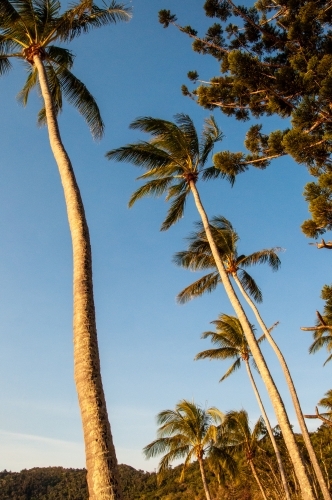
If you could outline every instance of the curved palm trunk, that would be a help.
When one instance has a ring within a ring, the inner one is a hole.
[[[203,225],[211,250],[214,260],[229,299],[236,313],[241,324],[249,346],[268,392],[271,401],[289,453],[301,490],[303,500],[314,500],[315,496],[312,489],[308,475],[297,445],[283,402],[268,368],[248,319],[240,302],[234,290],[219,254],[218,249],[214,241],[207,216],[201,201],[194,181],[190,180],[189,183],[196,205],[198,211],[201,217]]]
[[[88,229],[82,201],[71,163],[62,143],[47,80],[47,76],[40,55],[34,54],[34,63],[37,68],[42,95],[44,100],[50,144],[59,170],[65,198],[73,248],[73,296],[74,304],[73,331],[74,353],[74,373],[81,414],[85,444],[87,475],[89,498],[93,500],[121,500],[122,496],[119,483],[116,457],[101,379],[93,294],[91,249]]]
[[[244,289],[237,275],[234,272],[233,277],[243,296],[253,311],[258,322],[262,330],[273,349],[279,361],[287,383],[295,410],[297,418],[308,453],[324,498],[324,500],[331,500],[331,498],[315,453],[310,438],[295,387],[286,360],[265,324],[256,306]]]
[[[276,456],[279,468],[283,486],[285,494],[287,500],[291,500],[291,497],[282,460],[280,452],[278,447],[267,415],[264,407],[259,393],[254,379],[252,374],[248,360],[245,361],[245,362],[248,375],[252,385],[256,398],[265,422],[266,427],[274,449]]]
[[[256,481],[259,487],[264,500],[268,500],[266,496],[262,485],[255,468],[252,460],[248,460],[253,474]]]
[[[203,462],[203,458],[198,458],[202,480],[205,493],[207,500],[211,500],[211,498],[209,488],[207,483],[205,471]]]

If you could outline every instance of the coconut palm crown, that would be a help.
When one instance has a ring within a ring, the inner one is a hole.
[[[86,87],[71,71],[74,60],[74,54],[66,48],[53,44],[56,42],[65,43],[92,29],[120,21],[128,20],[130,16],[129,10],[122,5],[112,1],[109,7],[100,8],[90,0],[83,0],[72,5],[69,10],[60,13],[61,3],[57,0],[1,0],[0,5],[0,75],[7,73],[12,67],[11,58],[20,59],[26,64],[28,73],[26,81],[18,96],[19,100],[23,105],[27,104],[30,91],[35,87],[39,87],[38,72],[33,60],[34,54],[39,54],[44,65],[51,94],[55,113],[59,113],[63,105],[63,96],[77,109],[87,122],[92,134],[96,138],[100,138],[103,133],[104,125],[96,101]],[[40,124],[45,123],[45,110],[43,106],[37,118]]]
[[[180,479],[183,480],[185,471],[188,466],[193,460],[197,460],[199,464],[204,488],[207,500],[211,500],[208,484],[206,478],[204,464],[204,459],[207,457],[211,458],[213,463],[217,461],[222,462],[227,465],[228,471],[232,474],[235,470],[235,463],[226,447],[221,445],[222,439],[220,433],[220,427],[223,420],[223,414],[215,407],[204,409],[194,403],[187,400],[182,400],[176,405],[175,410],[165,410],[160,412],[157,416],[157,422],[160,426],[157,431],[158,438],[143,449],[144,454],[148,458],[163,454],[163,456],[159,464],[158,471],[159,477],[168,469],[171,462],[177,459],[183,458],[185,459]]]
[[[262,302],[262,293],[255,281],[247,272],[245,268],[258,264],[267,263],[274,271],[278,270],[281,263],[279,258],[276,252],[282,251],[280,247],[260,250],[249,255],[238,254],[237,245],[240,238],[231,223],[224,216],[215,216],[210,219],[210,227],[221,257],[224,263],[226,271],[229,275],[237,275],[243,287],[252,298],[258,302]],[[214,269],[212,272],[204,276],[187,287],[179,293],[177,298],[180,303],[184,303],[195,297],[199,296],[206,292],[210,292],[214,290],[221,281],[203,226],[201,222],[196,222],[196,230],[187,239],[188,243],[188,249],[175,254],[173,260],[176,264],[194,271],[199,270]]]
[[[250,358],[256,370],[257,368],[256,364],[254,361],[249,346],[238,318],[225,314],[221,314],[218,319],[210,322],[216,326],[216,331],[206,331],[201,336],[202,339],[210,338],[211,342],[218,347],[202,351],[195,356],[195,360],[204,359],[216,359],[220,360],[235,359],[234,363],[230,367],[222,377],[219,382],[223,381],[227,378],[235,371],[241,367],[241,361],[247,362]],[[264,340],[265,336],[263,335],[258,339],[258,343]]]
[[[205,168],[206,163],[215,143],[221,140],[223,136],[212,116],[206,119],[200,140],[190,116],[183,114],[176,114],[175,122],[149,117],[138,118],[130,124],[130,128],[139,130],[152,135],[150,142],[142,141],[134,144],[130,144],[110,151],[106,154],[106,158],[124,162],[129,162],[146,170],[146,172],[137,179],[147,180],[148,181],[133,193],[129,202],[130,207],[139,199],[145,196],[160,196],[166,193],[166,200],[172,203],[160,230],[167,230],[183,216],[186,200],[190,192],[190,181],[196,182],[200,175],[205,179],[216,177],[217,170],[213,166]]]

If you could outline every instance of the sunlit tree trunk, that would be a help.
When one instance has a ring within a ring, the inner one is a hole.
[[[324,498],[324,500],[332,500],[326,484],[313,447],[311,442],[309,433],[305,421],[297,394],[286,360],[265,324],[256,306],[244,289],[237,275],[234,272],[233,277],[243,296],[252,309],[259,324],[268,341],[272,347],[279,361],[287,383],[295,410],[297,418],[308,453],[316,476]]]
[[[211,498],[209,488],[207,483],[205,471],[204,467],[203,458],[199,457],[198,458],[198,459],[201,475],[204,489],[207,500],[211,500]]]
[[[287,500],[291,500],[291,497],[283,464],[280,452],[276,442],[276,440],[272,430],[271,425],[262,402],[262,401],[252,374],[248,360],[245,360],[246,368],[259,406],[270,438],[275,452],[278,464],[283,486],[285,494]]]
[[[283,402],[268,368],[248,319],[231,283],[228,275],[225,269],[212,235],[208,219],[206,213],[202,204],[194,181],[190,179],[189,183],[195,202],[198,211],[200,215],[210,248],[227,295],[237,315],[242,327],[250,349],[266,387],[287,447],[301,490],[303,500],[314,500],[315,498],[306,469],[299,451]]]
[[[90,500],[121,500],[122,496],[119,483],[117,463],[107,411],[100,371],[100,363],[98,350],[92,277],[92,263],[89,233],[81,197],[70,160],[62,143],[47,80],[47,75],[40,55],[37,51],[34,56],[33,60],[38,72],[40,87],[45,106],[48,131],[50,143],[59,171],[64,193],[72,241],[73,253],[73,309],[74,373],[80,408],[84,435],[89,496]]]

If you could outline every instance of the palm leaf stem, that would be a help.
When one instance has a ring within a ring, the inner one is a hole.
[[[218,251],[216,244],[213,238],[209,221],[195,184],[191,179],[189,185],[194,198],[197,209],[201,217],[202,222],[210,248],[223,284],[226,292],[242,326],[245,335],[254,359],[258,367],[260,373],[266,386],[281,429],[284,435],[285,440],[301,489],[303,500],[314,500],[315,496],[302,458],[291,427],[283,402],[266,364],[265,360],[262,354],[256,338],[243,308],[235,292]]]
[[[270,331],[266,326],[256,306],[244,289],[240,281],[236,275],[233,275],[234,280],[244,298],[251,308],[262,330],[273,349],[278,359],[285,377],[291,396],[293,404],[297,417],[306,447],[308,451],[310,459],[313,465],[316,476],[325,500],[331,500],[331,498],[320,467],[313,447],[311,442],[310,437],[304,418],[294,383],[291,376],[287,363],[281,351],[272,336]]]

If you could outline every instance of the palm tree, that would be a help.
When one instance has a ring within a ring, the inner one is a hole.
[[[93,136],[97,138],[102,136],[104,127],[97,104],[83,83],[70,72],[74,59],[72,52],[66,48],[53,44],[57,42],[68,42],[93,28],[129,19],[129,10],[113,0],[109,7],[100,8],[91,0],[82,0],[61,14],[59,0],[0,0],[0,75],[11,69],[10,57],[22,60],[29,69],[27,80],[18,98],[26,105],[32,87],[40,88],[43,103],[38,120],[47,124],[50,143],[59,171],[65,198],[73,248],[74,272],[73,282],[74,288],[74,318],[73,322],[75,379],[81,412],[85,444],[87,473],[90,499],[122,499],[118,478],[116,458],[101,379],[93,294],[91,252],[88,228],[81,196],[70,160],[62,142],[57,121],[57,115],[62,109],[62,94],[82,114],[90,128]]]
[[[254,477],[262,494],[263,499],[267,500],[264,489],[257,473],[255,465],[255,458],[259,449],[259,438],[263,436],[265,429],[263,421],[260,417],[252,430],[251,430],[249,425],[248,414],[244,409],[239,411],[231,411],[227,413],[223,425],[224,429],[227,429],[227,432],[232,438],[233,445],[242,451],[245,455]]]
[[[263,320],[253,299],[260,303],[262,299],[261,291],[254,280],[243,268],[262,263],[268,263],[273,270],[279,269],[280,261],[276,252],[280,251],[280,247],[255,252],[249,256],[243,255],[238,256],[237,245],[239,237],[232,225],[226,218],[219,216],[213,218],[210,223],[211,229],[227,273],[234,281],[245,299],[251,308],[265,336],[272,347],[278,359],[284,374],[306,447],[325,500],[331,500],[327,486],[311,441],[294,383],[286,361],[282,353]],[[188,250],[176,253],[174,257],[175,263],[191,270],[214,269],[214,271],[202,277],[179,293],[178,300],[183,303],[194,297],[201,295],[205,292],[209,292],[215,289],[220,280],[209,244],[207,236],[201,223],[197,223],[197,231],[190,236]]]
[[[217,409],[213,407],[205,410],[193,402],[182,400],[176,405],[175,410],[164,410],[157,415],[157,422],[160,426],[157,432],[158,438],[143,449],[144,454],[148,458],[163,454],[158,469],[158,474],[161,475],[168,469],[172,461],[183,458],[185,459],[180,479],[183,480],[186,469],[193,459],[197,459],[200,469],[204,489],[207,500],[211,500],[211,497],[206,477],[205,469],[204,465],[205,457],[218,453],[219,459],[226,461],[231,471],[235,467],[232,459],[227,450],[220,447],[220,432],[219,428],[223,418],[223,414]],[[219,442],[219,447],[217,448],[217,442]]]
[[[216,359],[220,360],[231,359],[236,359],[220,380],[220,382],[224,380],[240,367],[242,362],[244,362],[254,392],[260,409],[262,413],[267,431],[269,435],[275,452],[286,497],[289,500],[291,497],[287,482],[286,476],[279,449],[269,420],[256,385],[250,366],[249,360],[252,356],[241,325],[237,317],[221,314],[218,319],[212,322],[216,327],[216,332],[209,331],[202,333],[202,338],[210,338],[211,342],[218,347],[200,352],[196,355],[195,359]],[[263,340],[263,337],[257,341]]]
[[[279,268],[281,263],[277,253],[283,250],[279,247],[261,250],[248,255],[238,254],[237,247],[239,237],[229,221],[224,216],[215,216],[210,219],[210,228],[215,242],[227,273],[232,278],[236,275],[245,291],[258,302],[262,302],[262,292],[252,277],[245,269],[251,266],[266,263],[276,272]],[[184,303],[206,292],[211,292],[222,282],[215,263],[204,228],[201,222],[195,223],[196,229],[187,239],[188,243],[188,249],[182,252],[178,252],[174,255],[173,260],[177,265],[187,268],[193,271],[202,270],[213,269],[213,271],[202,277],[187,287],[178,294],[177,299],[180,303]]]
[[[178,114],[175,118],[175,123],[157,118],[145,117],[136,119],[129,127],[151,134],[152,138],[149,142],[143,141],[118,148],[108,152],[106,156],[110,159],[125,162],[131,162],[147,171],[139,178],[148,181],[134,192],[129,202],[131,207],[138,199],[148,195],[159,196],[167,192],[166,199],[171,201],[171,206],[161,227],[162,231],[168,229],[182,217],[188,195],[192,193],[219,274],[228,296],[242,327],[254,359],[257,365],[267,389],[287,446],[301,489],[304,500],[312,500],[314,496],[308,475],[293,433],[282,399],[273,380],[244,310],[235,292],[213,236],[210,223],[200,198],[196,185],[200,175],[205,179],[220,176],[220,171],[214,167],[205,168],[205,164],[216,142],[221,140],[222,135],[213,117],[207,118],[200,141],[197,132],[192,121],[188,115]]]

